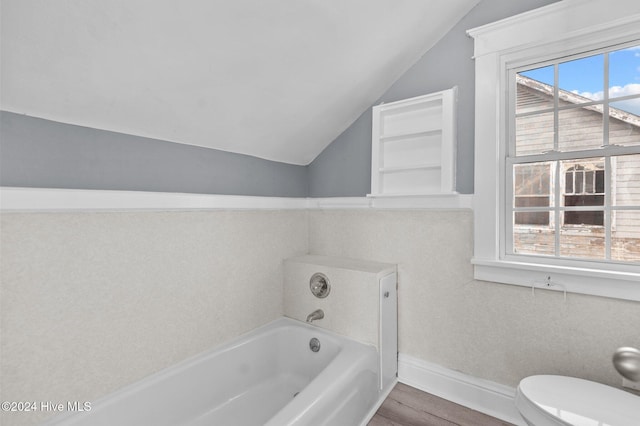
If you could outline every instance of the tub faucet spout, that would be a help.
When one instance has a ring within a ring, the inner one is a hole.
[[[311,313],[307,316],[306,321],[307,323],[311,323],[312,321],[317,320],[324,318],[324,314],[323,310],[319,309],[317,309]]]

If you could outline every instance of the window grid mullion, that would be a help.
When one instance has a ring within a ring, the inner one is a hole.
[[[514,228],[515,214],[513,210],[515,206],[515,186],[513,177],[514,171],[514,166],[509,159],[516,154],[515,119],[515,114],[517,99],[516,91],[516,76],[514,72],[508,72],[509,86],[507,102],[508,106],[509,122],[507,137],[508,144],[506,151],[504,179],[504,184],[508,191],[503,191],[504,194],[509,194],[508,199],[504,198],[504,207],[502,210],[504,217],[503,224],[507,229],[507,233],[500,237],[499,244],[503,245],[500,250],[501,256],[505,255],[514,254]]]
[[[605,209],[604,214],[605,236],[605,260],[611,260],[612,232],[612,213],[611,209],[612,201],[611,197],[612,185],[611,179],[612,167],[611,156],[605,156],[605,196],[604,205]],[[609,119],[610,115],[609,110],[609,52],[604,52],[604,77],[603,85],[604,89],[603,98],[603,147],[609,146]]]
[[[507,161],[507,171],[505,174],[506,185],[509,189],[510,198],[508,202],[505,202],[505,213],[507,216],[505,219],[505,223],[508,229],[507,237],[504,241],[505,247],[505,254],[514,254],[514,225],[515,215],[514,211],[515,207],[515,193],[514,188],[515,186],[513,176],[513,165],[509,165]]]
[[[560,209],[561,199],[560,200],[561,193],[560,168],[561,170],[560,161],[555,161],[555,168],[554,173],[555,177],[554,182],[554,239],[555,248],[554,249],[555,257],[560,257],[560,231],[561,213]]]
[[[603,147],[607,147],[609,144],[609,85],[609,53],[605,51],[604,56],[604,78],[603,85],[604,89],[603,96],[603,111],[602,115],[603,123]]]
[[[555,179],[553,179],[554,197],[554,251],[555,257],[560,257],[560,224],[561,214],[559,208],[561,199],[560,198],[561,193],[560,186],[562,185],[560,173],[560,161],[556,160],[554,173]],[[559,113],[558,109],[559,103],[559,65],[556,61],[554,64],[554,145],[554,151],[559,152]]]
[[[605,159],[605,198],[604,207],[605,243],[605,259],[611,260],[612,230],[612,212],[611,207],[612,203],[611,190],[611,163],[612,165],[611,157],[607,156]]]
[[[601,206],[581,206],[563,207],[559,207],[559,211],[605,211],[605,206],[603,205]],[[514,207],[510,212],[539,212],[546,211],[550,212],[555,209],[551,207]],[[640,210],[640,205],[628,205],[623,206],[613,206],[608,209],[612,211],[636,211]]]
[[[575,151],[549,152],[542,154],[534,154],[518,156],[513,156],[508,159],[515,164],[522,163],[530,163],[560,160],[576,160],[595,157],[633,155],[638,153],[638,146],[620,146],[610,145],[605,148],[588,149]]]
[[[555,62],[554,67],[554,94],[553,98],[554,102],[554,112],[553,110],[554,117],[553,121],[554,125],[554,151],[559,151],[559,137],[558,133],[559,125],[559,112],[558,108],[559,104],[559,64]]]

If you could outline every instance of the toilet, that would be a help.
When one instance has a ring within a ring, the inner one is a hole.
[[[537,375],[525,378],[519,383],[515,400],[516,406],[524,420],[531,426],[555,426],[559,425],[586,426],[640,426],[640,397],[612,387],[582,379],[555,375]]]

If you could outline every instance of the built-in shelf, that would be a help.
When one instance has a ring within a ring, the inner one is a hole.
[[[372,160],[372,189],[371,196],[395,196],[442,194],[455,194],[455,114],[457,89],[455,87],[444,91],[381,105],[373,107]]]

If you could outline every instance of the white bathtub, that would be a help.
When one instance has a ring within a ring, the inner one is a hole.
[[[296,425],[358,425],[367,422],[383,398],[379,390],[379,367],[377,351],[374,347],[356,342],[295,320],[281,318],[246,334],[225,345],[187,360],[122,389],[93,403],[91,411],[60,416],[46,425],[76,425],[107,426],[143,425],[166,426],[187,425],[191,426],[210,425],[266,425],[273,426]],[[310,350],[309,341],[314,337],[320,341],[321,347],[317,353]]]

